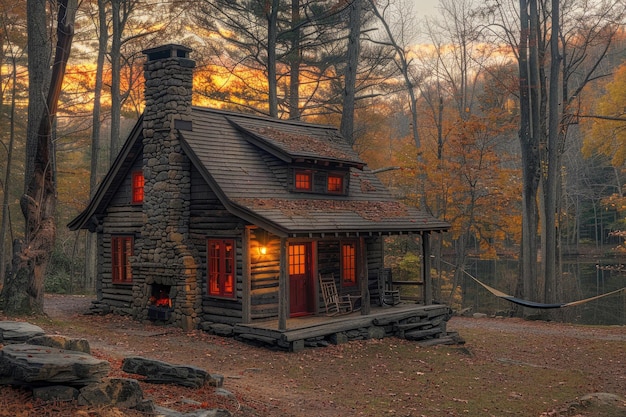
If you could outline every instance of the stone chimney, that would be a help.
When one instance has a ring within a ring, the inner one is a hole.
[[[140,238],[136,240],[136,251],[138,276],[134,288],[133,315],[140,319],[149,319],[150,297],[154,296],[157,286],[159,292],[167,291],[171,300],[171,312],[160,319],[185,329],[197,328],[201,311],[201,284],[200,259],[196,250],[189,240],[190,182],[190,161],[181,149],[179,130],[191,130],[191,107],[194,61],[189,58],[190,49],[181,45],[169,44],[143,51],[147,58],[144,65],[145,83],[145,108],[143,118],[143,168],[144,180],[143,225]]]

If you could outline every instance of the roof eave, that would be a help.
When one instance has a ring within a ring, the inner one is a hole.
[[[128,157],[131,150],[142,133],[143,127],[143,114],[135,124],[129,136],[129,140],[126,141],[109,170],[98,186],[96,191],[83,211],[66,225],[71,231],[75,231],[84,228],[89,220],[92,218],[102,203],[109,189],[113,184],[116,177],[124,162]]]

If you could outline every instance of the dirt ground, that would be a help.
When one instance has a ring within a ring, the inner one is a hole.
[[[296,353],[272,351],[197,331],[185,332],[179,329],[136,322],[127,317],[85,315],[91,302],[90,297],[50,295],[45,298],[46,318],[34,318],[30,321],[42,327],[46,332],[85,338],[89,341],[94,355],[112,362],[114,376],[126,376],[119,369],[119,364],[125,356],[138,355],[179,364],[190,364],[224,376],[225,397],[211,388],[197,390],[168,386],[142,384],[145,396],[163,406],[188,413],[201,408],[226,408],[235,416],[245,417],[428,416],[590,416],[595,417],[626,416],[626,402],[610,397],[609,404],[591,404],[581,399],[585,394],[602,393],[626,397],[626,328],[622,326],[583,326],[512,319],[478,319],[454,317],[449,323],[448,329],[458,331],[467,343],[461,346],[422,347],[418,343],[394,339],[359,341],[337,346],[309,349]],[[28,406],[40,411],[23,416],[139,416],[144,414],[122,410],[87,410],[56,405],[59,415],[36,404]],[[0,408],[12,409],[6,396],[0,399]]]

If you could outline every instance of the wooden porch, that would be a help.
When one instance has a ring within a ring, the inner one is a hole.
[[[401,303],[391,307],[371,306],[369,314],[365,315],[360,311],[330,317],[323,315],[315,315],[288,319],[286,329],[279,330],[279,320],[260,321],[247,324],[238,324],[233,327],[234,336],[238,339],[268,347],[293,351],[298,351],[308,347],[314,347],[345,343],[351,340],[374,339],[381,339],[385,337],[396,337],[412,340],[440,339],[447,336],[446,325],[451,315],[451,309],[446,305],[434,304],[428,305],[409,303]]]

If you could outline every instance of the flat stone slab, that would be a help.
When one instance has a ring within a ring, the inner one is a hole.
[[[17,343],[23,343],[33,337],[41,336],[45,334],[44,330],[38,326],[26,322],[8,321],[0,321],[0,343],[4,344]]]
[[[211,376],[207,371],[197,367],[189,365],[174,365],[161,361],[140,357],[128,357],[123,360],[122,366],[122,370],[129,373],[145,376],[145,382],[163,384],[174,384],[188,387],[197,388],[201,387],[206,384],[211,380]]]
[[[31,386],[58,385],[83,386],[92,383],[99,382],[108,375],[111,367],[108,361],[98,359],[86,353],[28,344],[13,344],[6,346],[0,350],[0,384],[27,385]]]
[[[37,336],[29,339],[27,343],[32,345],[45,346],[60,349],[76,351],[91,354],[89,342],[85,339],[79,338],[72,338],[61,335],[44,335],[42,336]]]
[[[136,408],[143,400],[143,392],[137,380],[126,378],[110,378],[96,384],[91,384],[81,389],[77,402],[81,405],[93,406],[112,405],[123,408]]]

